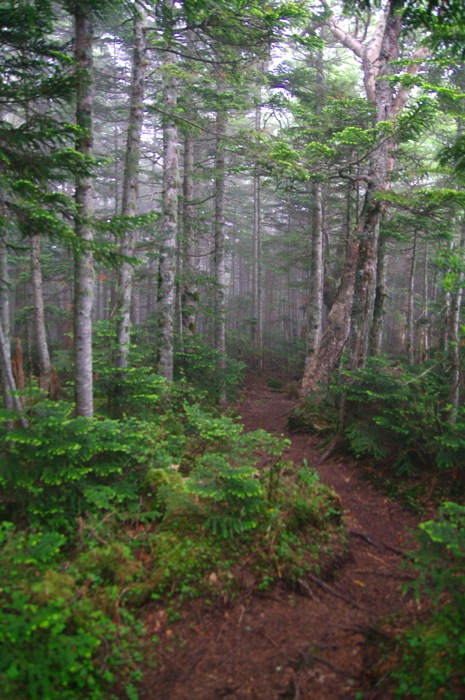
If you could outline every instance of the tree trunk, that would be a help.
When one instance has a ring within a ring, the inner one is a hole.
[[[347,342],[350,330],[350,315],[348,311],[352,302],[354,292],[355,274],[358,252],[358,239],[354,236],[349,243],[345,267],[339,288],[316,352],[307,360],[301,387],[301,394],[305,396],[318,389],[326,386],[331,373],[338,364]]]
[[[460,391],[462,374],[460,346],[461,312],[463,296],[464,273],[459,271],[455,290],[451,296],[449,327],[449,352],[450,374],[449,378],[450,392],[450,403],[452,407],[450,414],[450,419],[454,424],[457,420],[457,413],[460,402]],[[465,220],[462,220],[460,226],[460,235],[459,248],[461,252],[465,249]]]
[[[194,138],[190,133],[186,133],[184,140],[183,198],[182,217],[183,221],[182,240],[182,276],[181,311],[182,333],[192,337],[196,329],[196,319],[198,307],[198,290],[196,282],[197,268],[195,262],[195,235],[193,210],[194,188]]]
[[[32,293],[33,297],[35,328],[40,373],[39,382],[41,389],[48,394],[50,388],[52,370],[46,334],[45,318],[43,296],[43,285],[40,255],[40,236],[33,236],[30,240],[30,250]]]
[[[159,270],[159,301],[158,305],[159,343],[159,352],[158,373],[168,381],[173,380],[174,342],[175,284],[176,252],[178,217],[179,166],[178,159],[178,129],[175,117],[177,105],[177,82],[176,73],[177,55],[170,50],[173,40],[171,22],[171,15],[175,0],[164,0],[163,6],[168,18],[164,33],[166,44],[162,62],[163,80],[163,194]]]
[[[418,234],[416,230],[414,234],[412,252],[410,262],[407,301],[406,326],[406,348],[409,365],[413,366],[415,362],[415,335],[414,302],[415,280],[416,263],[417,241]]]
[[[388,266],[387,263],[387,239],[385,235],[380,237],[378,256],[376,282],[376,287],[371,335],[371,342],[370,351],[372,356],[378,357],[381,352],[384,329],[385,310],[387,295],[386,287]]]
[[[75,229],[80,244],[75,255],[74,338],[75,370],[75,392],[76,412],[78,416],[93,417],[92,330],[93,286],[94,283],[93,232],[90,220],[93,210],[93,182],[91,176],[81,175],[76,178],[76,188],[75,195],[77,210]],[[78,4],[75,11],[75,55],[78,72],[76,104],[76,124],[81,130],[75,149],[88,159],[92,154],[93,78],[92,44],[93,38],[93,27],[85,7]]]
[[[226,315],[225,274],[225,152],[224,140],[226,133],[226,115],[222,103],[216,113],[215,179],[215,205],[214,228],[214,264],[215,286],[215,348],[218,354],[217,364],[218,376],[218,400],[220,405],[226,403],[226,389],[224,379],[226,359],[225,321]],[[217,90],[220,95],[224,87],[222,79],[218,79],[217,84]]]
[[[309,299],[307,310],[307,365],[311,362],[320,342],[322,330],[323,296],[324,264],[324,244],[322,210],[322,186],[320,182],[314,182],[312,188],[312,220],[311,243],[311,257]]]
[[[261,179],[259,170],[259,166],[255,166],[253,176],[253,273],[252,286],[253,310],[252,315],[254,320],[253,329],[253,341],[257,354],[259,372],[263,372],[264,366],[263,341],[263,308],[262,285],[262,242],[261,219]],[[261,91],[259,86],[257,92],[257,104],[255,110],[255,128],[257,136],[261,133]]]
[[[350,242],[347,260],[340,284],[342,293],[338,293],[338,308],[329,315],[326,330],[312,359],[307,362],[301,391],[306,394],[316,388],[316,382],[327,384],[331,373],[337,365],[346,343],[349,342],[350,366],[355,367],[362,365],[367,355],[374,308],[379,231],[383,208],[377,195],[386,188],[389,169],[393,167],[393,145],[388,139],[382,139],[370,158],[364,202],[356,227],[356,238]],[[376,123],[390,120],[404,106],[409,92],[400,90],[394,101],[391,82],[381,79],[390,75],[390,62],[397,58],[401,21],[400,16],[395,13],[392,2],[385,7],[372,38],[364,45],[337,25],[330,17],[327,25],[334,35],[362,61],[367,98],[376,106]],[[419,69],[417,64],[408,72],[413,73]],[[353,257],[355,253],[357,257],[355,274]]]
[[[3,404],[6,409],[13,409],[13,402],[8,374],[6,368],[11,367],[11,353],[10,320],[9,285],[8,262],[8,251],[5,237],[3,235],[0,239],[0,323],[2,327],[2,363],[0,368],[1,374],[0,374],[2,385]]]
[[[121,212],[123,216],[132,217],[138,215],[138,183],[141,133],[143,120],[144,106],[144,88],[146,67],[145,20],[142,9],[136,9],[134,17],[134,42],[131,85],[130,108],[123,179],[122,202]],[[130,343],[130,329],[131,307],[134,268],[131,262],[123,260],[120,265],[118,277],[117,306],[117,347],[116,366],[122,369],[127,368]],[[120,248],[120,252],[126,257],[133,257],[136,243],[136,232],[131,225],[124,233]]]

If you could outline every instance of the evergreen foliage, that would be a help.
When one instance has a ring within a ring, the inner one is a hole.
[[[387,466],[397,474],[418,474],[425,470],[434,470],[435,466],[451,472],[460,463],[450,452],[448,461],[445,457],[441,446],[447,432],[452,433],[456,430],[447,424],[447,386],[444,375],[437,365],[431,364],[425,368],[407,368],[393,365],[382,359],[372,359],[367,364],[366,368],[340,372],[338,383],[334,385],[334,391],[345,400],[346,427],[345,432],[349,447],[357,458],[368,457],[376,464]]]
[[[165,604],[210,592],[220,586],[232,596],[239,584],[232,573],[247,553],[262,589],[270,586],[277,577],[293,582],[305,571],[317,567],[319,554],[330,547],[343,547],[339,524],[340,507],[336,498],[306,466],[300,470],[294,487],[294,467],[279,459],[287,441],[262,431],[247,433],[233,419],[205,407],[205,397],[184,383],[167,386],[159,377],[131,372],[124,378],[126,407],[138,407],[139,417],[112,419],[73,417],[70,403],[55,402],[30,394],[26,407],[29,429],[2,429],[0,470],[2,530],[0,538],[2,586],[0,687],[2,698],[21,697],[28,700],[64,698],[101,700],[116,697],[137,698],[136,686],[145,663],[136,608],[153,599]]]
[[[428,620],[420,619],[417,625],[400,638],[396,665],[390,678],[394,681],[394,697],[399,698],[420,698],[424,700],[434,700],[439,697],[455,700],[462,698],[465,691],[465,651],[463,642],[465,634],[464,574],[465,554],[465,508],[455,503],[445,501],[436,519],[421,523],[417,536],[418,549],[410,554],[410,562],[419,576],[411,586],[418,599],[427,600],[433,604]]]

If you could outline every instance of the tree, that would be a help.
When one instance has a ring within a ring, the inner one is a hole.
[[[175,0],[164,0],[162,4],[164,49],[162,64],[163,92],[163,189],[162,216],[160,238],[158,318],[159,336],[159,353],[158,372],[169,382],[173,377],[173,359],[175,296],[175,258],[178,230],[178,202],[180,181],[179,176],[179,156],[178,129],[175,115],[178,97],[177,58],[174,47]]]
[[[94,258],[92,245],[94,236],[91,220],[93,209],[93,181],[90,174],[86,173],[76,177],[75,199],[77,208],[75,223],[76,235],[80,244],[76,247],[75,260],[74,336],[75,372],[75,398],[77,415],[87,417],[93,416],[92,320],[94,273]],[[80,131],[75,150],[86,159],[92,158],[93,126],[93,58],[92,54],[93,34],[92,21],[87,4],[77,2],[74,12],[75,32],[75,57],[77,68],[76,124]]]
[[[14,395],[8,394],[16,389],[11,369],[9,300],[10,286],[8,279],[8,250],[15,237],[30,237],[37,242],[38,232],[46,231],[48,235],[71,239],[72,233],[63,216],[73,209],[68,198],[53,188],[53,181],[66,179],[72,171],[83,166],[71,147],[75,129],[60,111],[71,99],[74,93],[74,80],[69,69],[69,58],[62,50],[60,42],[52,37],[55,18],[53,4],[44,0],[34,2],[5,2],[0,9],[0,49],[3,79],[0,85],[0,199],[1,276],[2,377],[5,406],[21,407]]]
[[[136,8],[134,12],[133,27],[134,42],[132,64],[131,92],[130,97],[130,110],[127,128],[127,138],[123,179],[121,214],[126,217],[135,217],[138,213],[140,146],[144,107],[144,92],[145,76],[147,63],[145,37],[145,17],[142,9]],[[127,259],[134,256],[136,240],[134,227],[131,223],[123,233],[120,248],[121,254],[125,257],[119,266],[117,309],[117,349],[116,366],[123,369],[127,368],[130,342],[130,318],[133,282],[133,263]]]
[[[371,151],[364,176],[366,184],[363,206],[348,251],[345,267],[336,301],[331,310],[326,327],[317,350],[306,367],[302,383],[302,394],[307,394],[314,390],[318,384],[326,384],[349,340],[350,364],[354,367],[362,365],[367,355],[374,311],[380,223],[385,210],[379,196],[388,186],[388,175],[394,166],[395,136],[393,130],[393,121],[406,104],[409,93],[408,87],[401,87],[395,94],[390,79],[393,63],[399,56],[399,41],[402,28],[402,17],[397,11],[396,2],[388,2],[381,12],[375,28],[369,40],[360,39],[337,24],[331,15],[325,22],[334,36],[362,61],[364,85],[368,101],[372,103],[375,111],[374,124],[378,129],[377,141]],[[406,71],[409,76],[417,75],[421,61],[427,54],[427,49],[421,47],[412,54],[412,59]]]

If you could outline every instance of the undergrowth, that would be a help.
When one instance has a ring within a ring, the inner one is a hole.
[[[445,497],[461,499],[465,494],[464,483],[465,447],[465,407],[461,406],[454,412],[448,401],[449,384],[442,362],[419,367],[404,367],[381,358],[370,358],[365,367],[352,371],[341,370],[326,394],[306,397],[291,414],[290,427],[320,434],[326,441],[338,434],[340,448],[351,454],[365,467],[367,474],[392,495],[411,507],[422,509],[422,500],[438,502]]]
[[[410,621],[408,629],[389,642],[374,670],[375,684],[378,690],[400,700],[436,700],[441,697],[447,700],[461,700],[465,695],[465,507],[452,502],[444,502],[436,519],[424,522],[419,526],[416,549],[410,554],[407,565],[417,575],[404,591],[413,593],[423,612],[417,612],[416,619]]]
[[[30,427],[9,429],[10,416],[4,416],[0,458],[0,513],[3,523],[0,533],[0,646],[0,697],[4,700],[110,700],[115,697],[135,700],[144,658],[145,633],[140,622],[140,607],[150,604],[173,610],[191,597],[212,595],[235,596],[240,586],[240,574],[246,561],[260,589],[282,579],[291,585],[308,570],[316,570],[323,555],[342,545],[339,502],[306,465],[299,467],[282,461],[281,454],[288,441],[260,430],[246,434],[234,420],[206,404],[204,395],[183,381],[169,385],[148,370],[138,368],[118,378],[126,414],[108,418],[108,401],[100,404],[101,416],[94,419],[76,418],[68,401],[52,402],[30,391],[25,411]]]

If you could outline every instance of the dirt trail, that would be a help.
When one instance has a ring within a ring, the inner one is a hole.
[[[413,602],[401,595],[400,588],[407,574],[399,569],[408,532],[416,526],[417,519],[360,479],[355,469],[338,459],[332,459],[319,468],[321,480],[337,490],[345,510],[345,522],[350,532],[350,555],[333,580],[322,584],[318,579],[308,580],[308,586],[298,594],[283,589],[272,592],[266,597],[257,597],[251,581],[250,593],[234,604],[206,610],[193,606],[189,627],[185,624],[180,635],[184,641],[182,649],[177,651],[161,648],[157,669],[141,700],[218,700],[225,697],[237,700],[278,700],[282,698],[301,700],[353,700],[365,672],[369,644],[367,634],[381,617],[412,608]],[[244,399],[237,407],[247,430],[264,428],[272,432],[286,433],[286,416],[295,403],[283,394],[272,392],[259,383],[250,386]],[[291,434],[292,443],[285,456],[300,465],[305,458],[310,466],[315,465],[319,455],[310,436]],[[366,700],[383,700],[389,697],[372,690]]]

